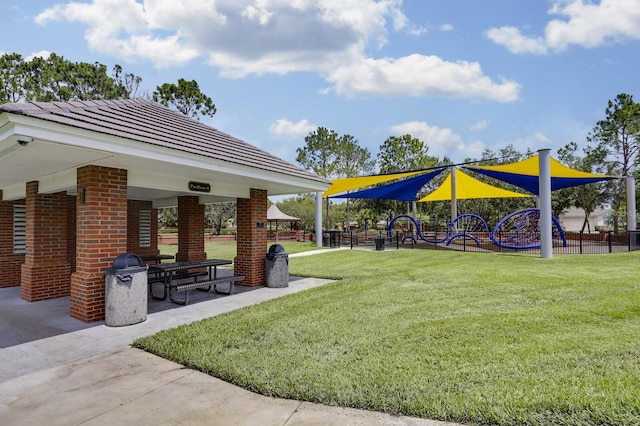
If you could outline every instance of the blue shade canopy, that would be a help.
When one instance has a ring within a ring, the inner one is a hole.
[[[383,199],[403,201],[414,201],[417,194],[423,186],[439,174],[443,172],[446,168],[441,168],[430,172],[398,181],[393,183],[351,193],[346,193],[329,197],[331,198],[347,198],[370,199]]]
[[[539,193],[539,164],[538,154],[525,160],[518,162],[504,165],[492,166],[464,166],[468,169],[511,184],[526,190],[536,195]],[[553,191],[565,188],[618,178],[617,176],[595,174],[572,169],[562,164],[553,158],[550,158],[551,178],[551,190]]]

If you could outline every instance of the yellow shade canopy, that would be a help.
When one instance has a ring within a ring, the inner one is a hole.
[[[535,155],[525,160],[518,162],[509,164],[493,166],[464,166],[468,169],[509,183],[538,195],[539,187],[539,155]],[[573,169],[562,164],[550,156],[551,189],[555,190],[607,180],[618,178],[615,176],[596,174]]]
[[[503,165],[487,166],[467,166],[471,169],[490,170],[519,175],[534,176],[539,176],[539,157],[537,154],[529,158],[518,162]],[[552,157],[550,157],[550,168],[551,176],[557,178],[599,178],[606,177],[617,178],[614,176],[609,176],[596,174],[573,169],[564,165]]]
[[[456,199],[470,199],[493,198],[513,198],[530,197],[531,195],[524,194],[508,190],[493,186],[475,179],[459,170],[456,170],[456,188]],[[452,189],[451,185],[452,175],[450,173],[443,183],[436,190],[419,200],[419,202],[442,201],[447,201],[452,199]]]

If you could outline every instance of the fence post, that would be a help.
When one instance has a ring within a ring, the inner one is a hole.
[[[397,230],[396,233],[396,247],[398,251],[399,249],[399,232],[401,232]]]
[[[613,231],[608,231],[608,241],[609,253],[612,253],[612,239]]]
[[[353,249],[353,230],[350,230],[350,249]]]
[[[579,242],[580,254],[583,254],[583,231],[580,231],[579,234]]]

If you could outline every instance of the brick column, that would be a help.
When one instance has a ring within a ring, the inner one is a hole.
[[[263,190],[250,189],[250,199],[237,199],[237,255],[234,261],[235,274],[246,276],[242,284],[253,286],[265,285],[266,279],[265,263],[267,239],[267,192]]]
[[[76,258],[76,214],[77,210],[76,201],[76,197],[71,195],[67,195],[67,260],[70,265],[70,269],[71,273],[75,272]]]
[[[71,285],[71,317],[87,322],[99,321],[105,319],[105,270],[112,265],[113,259],[127,250],[127,170],[93,166],[87,166],[77,169],[77,211],[76,272],[72,274]]]
[[[38,181],[34,181],[26,183],[26,250],[25,261],[21,269],[21,298],[30,302],[69,296],[70,291],[70,267],[67,257],[67,196],[65,192],[50,194],[38,194]]]
[[[24,262],[25,258],[25,254],[14,254],[13,236],[14,228],[14,205],[25,205],[25,200],[20,201],[0,201],[0,273],[3,277],[0,281],[0,288],[8,287],[19,286],[21,281],[21,266]],[[0,200],[2,200],[2,190],[0,190]]]
[[[141,256],[148,255],[156,255],[160,253],[157,246],[158,222],[158,213],[157,209],[153,209],[151,201],[128,200],[127,228],[127,251]],[[140,247],[140,211],[145,210],[150,211],[150,247]]]
[[[204,228],[205,224],[204,215],[204,205],[199,204],[199,197],[195,196],[182,196],[178,198],[178,250],[176,254],[176,261],[198,261],[206,259],[206,255],[204,243]]]

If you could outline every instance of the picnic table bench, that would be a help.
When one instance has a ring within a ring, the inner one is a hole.
[[[231,265],[233,261],[222,259],[207,259],[202,261],[192,261],[169,263],[161,263],[154,265],[150,265],[149,272],[156,275],[149,278],[149,293],[152,299],[157,300],[165,300],[169,296],[170,301],[177,304],[186,305],[189,299],[189,290],[195,289],[203,291],[209,291],[213,285],[215,293],[233,294],[235,282],[244,280],[244,276],[238,275],[226,275],[218,276],[217,266]],[[153,292],[154,284],[162,283],[163,291],[162,297],[156,296]],[[224,292],[218,291],[217,285],[229,282],[229,292]],[[173,297],[173,292],[185,292],[184,300],[178,300]],[[190,277],[193,281],[187,281]]]

